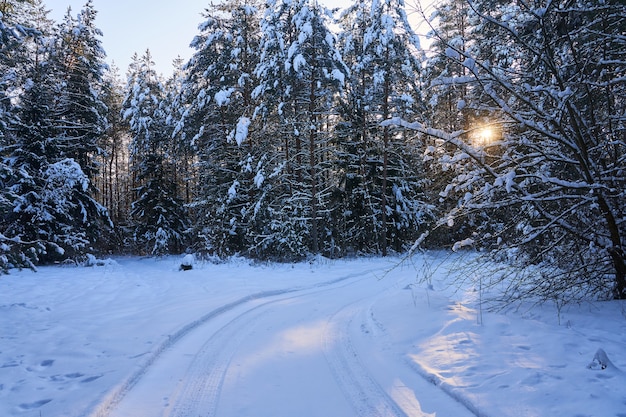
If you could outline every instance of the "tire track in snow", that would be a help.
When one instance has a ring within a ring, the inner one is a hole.
[[[165,352],[171,349],[183,338],[204,324],[225,314],[238,307],[254,301],[291,292],[298,291],[298,289],[287,289],[283,290],[275,290],[257,293],[246,296],[217,308],[198,319],[189,323],[164,340],[139,367],[139,369],[132,374],[102,402],[97,406],[94,412],[89,415],[93,417],[107,417],[139,382]]]
[[[175,404],[171,413],[165,415],[172,417],[184,417],[200,415],[209,417],[215,415],[223,382],[230,363],[235,353],[263,313],[260,309],[277,301],[269,301],[246,311],[227,323],[211,337],[207,341],[195,356],[183,380],[182,389],[174,400]]]
[[[325,356],[335,379],[358,416],[379,417],[408,417],[404,412],[370,374],[360,360],[350,336],[350,329],[353,325],[354,320],[363,310],[357,306],[363,299],[339,310],[328,320],[326,329],[324,333],[322,343]]]
[[[435,387],[445,395],[452,399],[472,415],[478,417],[485,417],[471,402],[464,398],[444,384],[440,384],[434,376],[425,371],[411,359],[405,356],[402,360],[405,366],[417,375],[428,384],[428,388]],[[388,334],[384,324],[378,320],[373,308],[375,303],[371,303],[368,307],[362,311],[361,324],[363,330],[367,333],[372,333],[374,339],[381,342],[381,346],[389,347],[387,340]],[[420,409],[419,415],[425,415]],[[408,415],[414,416],[413,412]]]
[[[312,291],[299,291],[294,294],[286,293],[275,299],[269,300],[247,310],[228,322],[210,337],[194,358],[184,378],[185,382],[180,393],[175,400],[176,403],[171,413],[165,413],[169,417],[177,417],[202,416],[211,417],[216,415],[220,395],[224,380],[232,359],[238,348],[250,334],[256,322],[260,320],[266,311],[266,307],[278,303],[318,294],[330,290],[330,284],[316,285]],[[357,276],[361,277],[362,273],[332,281],[332,284],[342,283],[342,287],[353,283],[343,284],[343,281]]]
[[[362,278],[366,271],[355,273],[309,286],[264,291],[251,294],[216,308],[206,314],[182,327],[160,343],[145,361],[123,382],[105,397],[100,403],[93,407],[93,411],[85,414],[90,417],[108,417],[111,413],[134,388],[161,357],[165,353],[173,348],[185,337],[203,325],[224,315],[238,308],[254,302],[296,293],[306,294],[320,289],[324,290],[333,285],[355,278]],[[253,306],[245,310],[242,315],[261,306]],[[262,306],[275,301],[270,301],[261,305]],[[374,270],[384,270],[382,267]],[[373,273],[374,269],[366,272]],[[221,374],[222,379],[225,369]]]

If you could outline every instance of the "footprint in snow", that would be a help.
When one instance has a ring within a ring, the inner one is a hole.
[[[41,362],[40,365],[42,367],[49,367],[53,365],[55,361],[51,359],[49,359]]]
[[[0,366],[0,369],[4,368],[17,367],[19,366],[19,363],[14,361],[12,362],[6,363]]]
[[[92,382],[102,377],[104,375],[98,375],[96,376],[92,376],[84,379],[79,382],[83,383],[87,383]]]
[[[53,365],[55,361],[51,359],[41,361],[37,366],[33,367],[30,366],[25,369],[29,372],[32,372],[41,371],[52,366]]]
[[[44,399],[31,403],[24,403],[19,405],[19,408],[23,411],[35,409],[40,407],[52,401],[52,399]]]
[[[49,378],[50,381],[57,382],[64,382],[68,379],[74,379],[79,378],[84,376],[85,374],[80,373],[78,372],[74,372],[76,373],[72,373],[61,375],[54,375],[50,377]]]

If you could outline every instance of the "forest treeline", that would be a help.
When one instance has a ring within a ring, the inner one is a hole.
[[[50,20],[43,0],[5,0],[0,3],[0,268],[33,267],[41,263],[75,261],[92,254],[127,253],[154,255],[188,252],[224,257],[237,254],[260,260],[294,261],[317,255],[330,257],[407,252],[422,247],[475,248],[514,268],[518,277],[505,290],[508,300],[532,296],[547,300],[626,296],[626,7],[621,0],[441,0],[428,13],[401,0],[363,0],[342,11],[328,9],[311,0],[227,0],[207,7],[192,46],[195,52],[187,63],[177,59],[170,77],[157,74],[149,50],[134,56],[125,76],[106,65],[96,11],[91,0],[75,15],[69,10],[61,23]],[[430,25],[427,49],[422,46],[407,17],[409,12]],[[489,285],[496,285],[509,273],[493,271]]]

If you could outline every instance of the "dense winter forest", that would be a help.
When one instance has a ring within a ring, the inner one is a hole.
[[[166,79],[156,73],[149,50],[135,56],[125,76],[106,65],[94,4],[89,0],[75,16],[70,10],[60,23],[49,19],[44,0],[1,0],[0,14],[0,270],[84,259],[90,254],[127,253],[154,255],[191,252],[223,257],[238,254],[255,259],[291,261],[314,255],[333,257],[412,251],[420,247],[474,248],[514,267],[518,284],[505,290],[510,299],[536,295],[544,299],[626,298],[626,6],[622,0],[441,0],[427,13],[401,0],[360,0],[344,11],[328,10],[312,0],[226,0],[208,7],[192,45],[196,52],[188,62],[175,62],[176,71]],[[422,47],[407,18],[408,13],[430,24],[428,50]]]

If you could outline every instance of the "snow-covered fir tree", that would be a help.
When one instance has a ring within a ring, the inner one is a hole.
[[[470,4],[467,0],[444,0],[433,5],[434,10],[430,16],[426,16],[424,10],[420,9],[422,16],[429,24],[431,29],[428,36],[432,39],[423,75],[425,99],[428,103],[429,109],[428,124],[448,132],[471,129],[482,125],[480,108],[482,104],[480,88],[477,88],[476,80],[456,56],[474,55],[476,27],[472,24],[477,20]],[[429,242],[436,245],[451,245],[470,230],[475,222],[488,222],[489,212],[478,211],[462,221],[456,221],[453,227],[448,227],[446,221],[431,231]],[[429,161],[435,161],[444,151],[461,158],[463,151],[441,141],[434,137],[425,135],[427,148],[425,158]],[[441,191],[448,185],[457,174],[445,163],[439,164],[435,162],[430,164],[433,189]],[[456,202],[443,199],[438,208],[442,212],[449,210]],[[482,115],[495,117],[491,107]]]
[[[67,248],[74,252],[81,252],[89,243],[84,233],[80,233],[74,229],[75,222],[69,209],[78,209],[71,192],[82,193],[84,184],[82,171],[74,165],[68,170],[67,188],[58,182],[62,180],[56,168],[63,168],[55,163],[63,161],[73,162],[64,158],[59,146],[53,108],[50,104],[54,101],[57,86],[53,77],[48,76],[48,60],[35,67],[30,82],[25,88],[20,100],[19,118],[12,129],[15,135],[15,141],[8,148],[10,167],[14,174],[9,184],[17,196],[11,211],[6,218],[7,232],[26,242],[37,242],[41,259],[45,261],[64,259]],[[67,193],[55,192],[56,187],[60,188]]]
[[[177,135],[181,120],[184,116],[187,108],[181,101],[185,87],[185,81],[187,77],[187,72],[184,67],[184,62],[182,58],[178,57],[172,62],[173,71],[172,75],[168,77],[164,84],[165,90],[165,95],[164,99],[161,103],[162,111],[164,113],[167,133],[170,138],[171,145],[168,151],[172,164],[172,174],[174,183],[177,184],[177,194],[181,201],[186,205],[191,203],[197,187],[195,180],[196,170],[196,161],[193,150],[188,142],[183,139],[184,135]]]
[[[34,1],[30,10],[34,13],[28,17],[38,25],[39,33],[25,49],[27,58],[19,70],[19,78],[22,83],[16,90],[16,96],[12,99],[16,104],[15,116],[10,125],[11,138],[3,150],[11,175],[4,185],[12,191],[12,209],[5,215],[3,235],[11,237],[22,246],[27,246],[29,255],[33,255],[33,259],[45,262],[78,258],[93,250],[100,228],[108,222],[107,210],[95,201],[91,194],[90,181],[79,162],[78,153],[69,152],[66,145],[68,122],[63,116],[64,108],[61,98],[69,75],[68,69],[58,65],[57,57],[62,53],[55,42],[63,31],[53,32],[50,28],[45,11],[40,2]],[[85,61],[92,59],[97,63],[97,58],[84,56]],[[94,82],[88,87],[96,89],[98,84]],[[97,128],[93,137],[97,139]]]
[[[27,74],[32,63],[36,61],[37,55],[41,50],[41,39],[49,39],[53,29],[53,21],[49,19],[41,0],[35,0],[24,2],[16,0],[5,1],[0,4],[0,145],[10,143],[9,126],[16,110],[16,100],[21,92],[28,77]]]
[[[254,180],[262,151],[259,143],[255,142],[250,131],[250,122],[256,105],[251,96],[256,84],[254,70],[258,62],[260,2],[255,0],[232,0],[209,7],[204,13],[205,20],[200,26],[200,32],[191,44],[197,50],[186,66],[187,77],[183,84],[179,101],[183,110],[176,132],[185,144],[195,151],[197,160],[198,189],[192,204],[197,220],[195,234],[200,238],[202,250],[214,252],[221,256],[236,253],[243,253],[247,250],[248,226],[251,210],[251,198],[257,192]]]
[[[463,54],[470,48],[470,27],[471,8],[466,0],[444,0],[433,5],[435,12],[428,18],[433,28],[428,35],[432,40],[429,50],[429,58],[426,63],[423,77],[426,85],[425,94],[431,109],[432,116],[430,122],[439,128],[452,132],[468,126],[468,93],[469,85],[474,82],[474,78],[468,76],[468,70],[456,60],[449,60],[449,55],[455,56],[457,48]],[[453,45],[454,49],[447,46]]]
[[[42,0],[30,0],[26,1],[14,0],[7,0],[0,3],[0,21],[2,36],[0,43],[3,52],[0,58],[2,69],[0,76],[0,88],[10,97],[14,98],[18,96],[21,89],[27,79],[27,69],[37,58],[37,54],[40,49],[42,39],[49,39],[53,31],[54,22],[48,17],[48,13]]]
[[[63,158],[69,158],[77,163],[90,183],[82,195],[78,195],[80,211],[74,214],[78,217],[82,216],[88,226],[85,231],[89,240],[95,242],[100,236],[104,237],[104,231],[112,226],[107,210],[94,199],[97,192],[95,184],[99,168],[98,157],[104,153],[100,143],[108,126],[107,116],[108,108],[102,100],[104,85],[103,75],[107,67],[104,61],[106,55],[101,45],[102,33],[95,23],[97,13],[91,0],[88,0],[76,17],[71,16],[70,8],[60,25],[56,37],[57,45],[51,60],[51,66],[58,75],[58,84],[54,111],[57,127],[57,139]]]
[[[90,180],[94,180],[98,170],[95,158],[103,152],[99,145],[99,140],[107,127],[107,109],[101,98],[103,86],[103,75],[107,66],[104,61],[106,55],[101,45],[102,32],[95,26],[96,13],[92,0],[88,0],[82,10],[74,18],[70,8],[59,26],[56,51],[52,58],[52,62],[59,77],[59,90],[57,95],[56,116],[59,120],[59,139],[64,155],[77,161]]]
[[[273,144],[274,150],[268,157],[274,168],[267,173],[268,186],[259,202],[265,227],[256,238],[255,250],[262,256],[302,257],[308,252],[318,253],[332,251],[331,191],[335,185],[330,162],[334,154],[331,139],[332,120],[337,113],[336,99],[349,72],[336,46],[336,38],[329,29],[333,14],[315,1],[270,1],[262,23],[261,61],[256,72],[261,82],[254,95],[261,100],[256,116],[267,122],[263,128],[266,134],[263,140]]]
[[[19,196],[13,186],[16,175],[10,163],[6,158],[10,153],[15,143],[15,137],[12,127],[16,125],[17,109],[13,101],[20,86],[19,80],[27,61],[27,42],[38,35],[38,31],[28,24],[20,12],[17,2],[4,2],[0,7],[0,180],[0,273],[5,272],[14,267],[27,267],[34,268],[40,248],[37,244],[23,241],[21,237],[8,230],[9,217]]]
[[[164,86],[154,69],[154,64],[149,50],[140,58],[135,55],[130,67],[126,95],[122,108],[123,118],[128,122],[131,135],[130,154],[130,168],[132,173],[135,195],[130,215],[132,219],[133,238],[139,252],[154,255],[180,252],[182,248],[184,233],[187,227],[183,203],[178,196],[177,187],[172,171],[174,164],[171,158],[172,139],[167,127],[167,117],[162,105],[165,95]]]
[[[425,107],[422,102],[421,87],[419,83],[422,54],[418,38],[408,23],[404,2],[400,0],[375,0],[356,3],[343,13],[341,22],[343,31],[341,36],[344,58],[350,66],[351,75],[342,115],[345,121],[339,132],[342,145],[341,166],[343,171],[342,188],[345,195],[344,202],[346,236],[354,250],[386,254],[390,244],[399,251],[416,237],[416,233],[428,223],[432,208],[424,202],[423,192],[425,176],[418,158],[421,146],[414,135],[390,126],[382,126],[380,122],[395,117],[406,117],[423,120]]]

